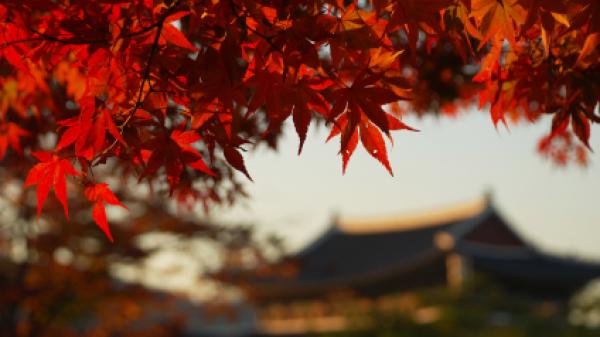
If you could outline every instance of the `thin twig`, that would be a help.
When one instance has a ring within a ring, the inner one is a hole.
[[[142,75],[142,79],[135,104],[130,110],[124,122],[118,126],[122,135],[126,126],[128,125],[137,111],[142,106],[142,102],[146,99],[143,96],[144,92],[144,88],[150,79],[150,71],[154,57],[158,50],[159,46],[160,37],[166,18],[172,13],[178,2],[177,0],[162,17],[154,24],[153,24],[151,29],[156,28],[157,30],[153,41],[148,59]],[[116,138],[112,143],[99,154],[95,162],[91,166],[97,164],[100,159],[114,148],[118,142]]]

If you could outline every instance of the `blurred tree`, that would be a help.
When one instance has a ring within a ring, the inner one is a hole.
[[[414,294],[416,298],[416,308],[428,309],[430,313],[435,313],[435,319],[424,321],[418,315],[419,310],[385,312],[376,310],[368,314],[370,324],[356,327],[343,332],[327,334],[324,336],[349,336],[402,337],[406,336],[439,337],[469,336],[478,337],[521,337],[539,335],[552,337],[567,336],[590,337],[598,335],[598,330],[572,324],[568,319],[568,303],[543,300],[520,293],[514,294],[484,278],[476,277],[469,282],[461,292],[450,291],[446,288],[437,288],[422,290]]]
[[[57,202],[50,203],[42,218],[36,220],[36,198],[22,194],[19,185],[7,170],[2,169],[0,174],[3,188],[0,198],[0,336],[14,337],[79,336],[180,336],[190,315],[179,310],[175,297],[159,290],[151,290],[140,284],[152,271],[143,269],[146,260],[170,244],[188,245],[190,250],[202,243],[210,250],[211,261],[206,262],[206,271],[218,266],[232,254],[243,252],[256,260],[265,258],[248,226],[219,226],[189,217],[185,219],[169,211],[169,207],[138,191],[131,193],[117,191],[120,198],[127,201],[131,209],[116,221],[112,231],[120,238],[112,244],[88,223],[92,220],[87,213],[87,201],[71,199],[71,223],[67,225],[61,216],[62,206]],[[136,283],[125,282],[119,277],[118,267],[137,267]],[[212,285],[211,280],[198,274],[197,287]],[[168,283],[170,275],[163,275],[163,283]],[[246,259],[246,265],[253,261]]]

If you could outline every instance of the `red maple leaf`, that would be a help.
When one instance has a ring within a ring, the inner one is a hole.
[[[109,111],[102,109],[96,109],[96,99],[93,97],[86,97],[80,101],[81,110],[81,114],[76,117],[61,121],[59,124],[67,127],[66,131],[63,133],[56,146],[55,151],[59,151],[73,144],[75,145],[75,153],[78,157],[82,157],[90,161],[105,147],[106,133],[107,131],[116,139],[123,144],[125,143],[115,124]]]
[[[343,158],[343,165],[344,171],[350,157],[356,146],[358,136],[355,131],[360,123],[361,142],[370,154],[382,163],[392,175],[392,171],[388,162],[384,143],[380,133],[382,132],[390,137],[389,131],[403,129],[415,131],[383,110],[383,105],[402,99],[390,89],[374,85],[381,79],[381,75],[368,75],[363,71],[350,87],[339,89],[333,93],[334,99],[333,107],[329,116],[330,121],[335,119],[335,126],[329,138],[341,133],[341,151]]]
[[[37,213],[39,218],[44,203],[51,189],[54,189],[54,194],[63,206],[66,218],[68,219],[68,209],[66,185],[66,175],[77,176],[79,174],[68,160],[59,157],[49,152],[33,152],[32,155],[41,162],[33,166],[30,170],[25,182],[25,187],[37,185],[36,193],[37,195]]]
[[[161,38],[163,38],[170,43],[182,48],[187,49],[193,52],[197,51],[197,49],[187,38],[183,33],[172,24],[173,23],[190,14],[190,11],[183,11],[174,14],[167,17],[161,31]]]
[[[5,156],[8,145],[16,152],[21,153],[22,151],[20,144],[20,138],[28,135],[28,132],[24,130],[16,124],[11,122],[7,122],[9,123],[0,124],[0,160]]]
[[[172,192],[179,182],[181,173],[187,165],[188,166],[202,172],[215,177],[217,175],[207,166],[198,150],[191,145],[202,139],[196,131],[192,130],[184,131],[181,126],[168,133],[151,140],[146,145],[152,152],[148,159],[146,169],[142,177],[155,173],[160,167],[165,166],[167,177]]]
[[[98,183],[94,184],[91,184],[86,187],[84,193],[87,199],[94,203],[92,214],[94,220],[112,243],[114,241],[108,224],[105,209],[105,204],[119,206],[126,209],[128,208],[124,205],[123,205],[105,183]]]

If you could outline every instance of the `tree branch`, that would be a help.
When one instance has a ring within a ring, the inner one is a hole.
[[[176,1],[156,23],[149,27],[149,30],[156,28],[157,30],[153,41],[148,59],[142,75],[142,79],[134,106],[131,108],[126,118],[122,124],[118,126],[122,135],[125,128],[130,122],[137,111],[140,108],[145,97],[143,97],[144,89],[150,78],[150,71],[155,54],[158,52],[160,37],[166,19],[173,11],[177,5],[178,1]],[[95,161],[90,166],[98,165],[98,161],[115,147],[119,140],[115,139],[108,147],[99,154]]]

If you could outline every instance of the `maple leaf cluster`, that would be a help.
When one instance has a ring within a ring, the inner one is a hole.
[[[585,147],[589,147],[590,123],[600,122],[597,108],[600,97],[600,3],[594,0],[377,0],[367,1],[311,0],[270,1],[250,0],[81,1],[5,0],[0,6],[0,157],[26,160],[37,159],[26,179],[26,185],[37,185],[38,212],[52,189],[68,215],[66,176],[83,190],[93,209],[93,218],[110,237],[104,206],[121,205],[106,183],[98,180],[103,167],[114,174],[158,186],[183,204],[231,201],[243,192],[232,171],[237,170],[250,178],[242,153],[263,143],[275,148],[284,122],[290,118],[299,137],[301,151],[311,122],[325,123],[331,130],[329,138],[339,137],[344,171],[359,143],[392,174],[384,138],[391,140],[391,131],[416,131],[401,120],[408,113],[454,116],[460,108],[478,101],[481,107],[489,105],[493,123],[522,120],[538,121],[545,115],[552,115],[551,132],[539,143],[540,150],[562,162],[572,150],[585,162]]]

